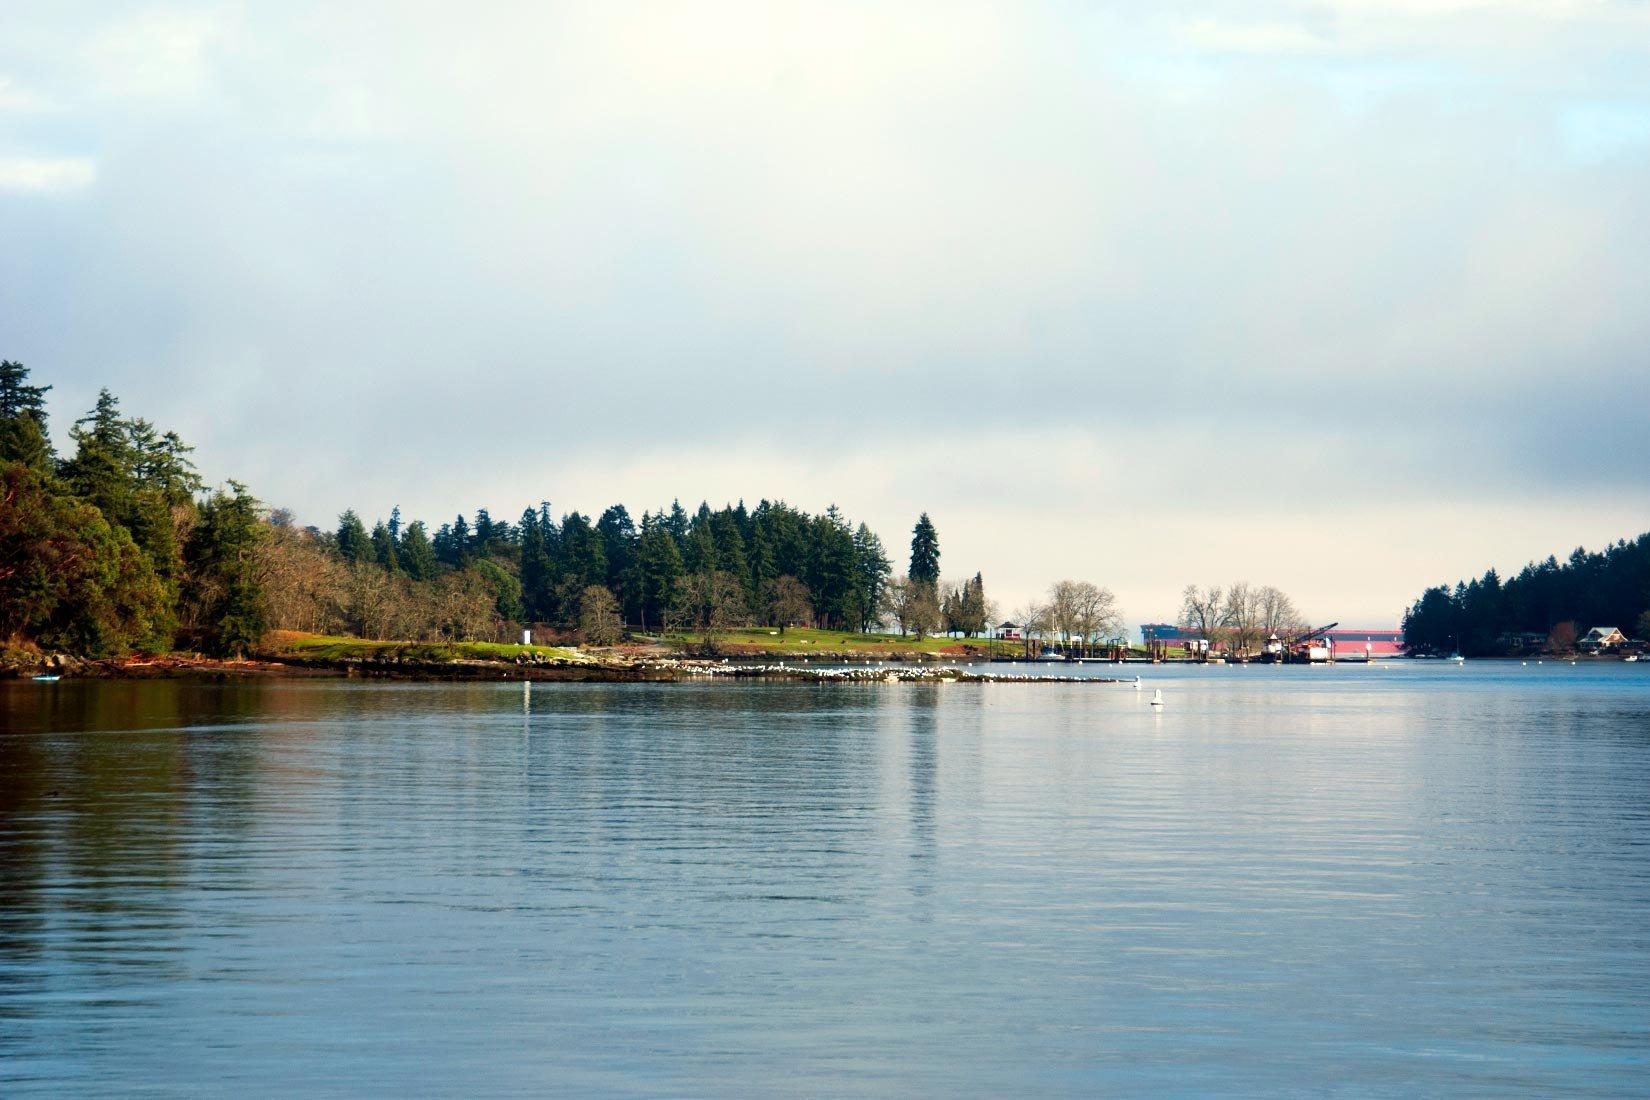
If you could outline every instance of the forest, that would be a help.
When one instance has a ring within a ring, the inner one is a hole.
[[[854,524],[834,505],[815,515],[776,500],[687,511],[678,501],[636,516],[619,503],[592,517],[573,510],[557,516],[548,501],[526,509],[513,521],[495,519],[485,507],[432,527],[395,509],[369,525],[351,509],[332,527],[300,526],[286,509],[268,508],[238,481],[207,490],[182,438],[128,414],[107,390],[69,430],[73,453],[57,455],[49,436],[45,386],[33,384],[22,363],[0,362],[0,643],[99,658],[178,649],[218,656],[244,655],[271,629],[407,640],[496,640],[510,638],[522,624],[537,625],[590,644],[613,644],[626,632],[697,634],[709,645],[719,630],[749,624],[869,631],[891,621],[903,632],[984,634],[994,613],[980,575],[956,583],[941,579],[938,531],[925,513],[914,525],[909,570],[897,578],[883,542],[865,523]]]
[[[1650,532],[1631,541],[1623,540],[1594,553],[1578,547],[1562,563],[1554,556],[1527,566],[1504,582],[1493,568],[1477,579],[1428,588],[1405,614],[1403,625],[1406,646],[1412,653],[1498,656],[1537,651],[1565,653],[1573,649],[1578,636],[1596,626],[1612,626],[1640,640],[1650,634]]]

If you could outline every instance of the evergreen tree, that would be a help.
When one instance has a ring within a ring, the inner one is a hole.
[[[645,517],[638,545],[637,580],[640,621],[644,629],[659,629],[674,600],[679,580],[684,574],[683,559],[666,521]]]
[[[681,505],[679,499],[675,499],[672,503],[668,517],[665,522],[665,528],[679,546],[684,543],[688,535],[690,521],[687,514]]]
[[[851,621],[858,622],[858,609],[855,597],[856,565],[852,532],[834,503],[823,516],[816,517],[810,525],[810,555],[805,580],[810,592],[810,599],[816,618],[822,626],[839,629]]]
[[[415,521],[408,525],[400,541],[399,559],[406,575],[413,580],[420,582],[431,580],[437,573],[438,563],[423,521]]]
[[[28,383],[29,371],[21,362],[6,360],[0,362],[0,420],[10,420],[25,415],[31,416],[43,430],[46,425],[44,395],[51,390],[51,386],[35,386]]]
[[[257,579],[258,551],[267,531],[259,516],[259,503],[239,482],[229,481],[229,491],[219,490],[203,504],[187,549],[192,628],[204,651],[223,656],[242,656],[262,637],[268,624],[265,600]]]
[[[338,528],[336,534],[336,544],[339,554],[348,561],[355,562],[371,559],[372,551],[370,539],[362,521],[353,509],[349,509],[340,515]]]
[[[23,463],[38,474],[48,475],[54,467],[54,457],[46,427],[45,393],[52,387],[31,385],[27,382],[28,370],[20,362],[0,361],[0,462],[15,461]]]
[[[496,525],[492,522],[488,509],[482,508],[477,511],[471,546],[475,553],[485,555],[491,551],[493,542],[497,536]]]
[[[884,550],[881,540],[862,522],[855,531],[853,538],[855,569],[855,583],[853,607],[861,633],[870,630],[880,617],[887,585],[892,573],[891,563]]]
[[[597,521],[596,528],[601,540],[607,571],[603,585],[621,606],[627,603],[625,588],[632,572],[637,536],[636,527],[624,505],[618,504],[607,509]]]
[[[940,550],[937,532],[927,513],[923,512],[913,530],[908,575],[913,582],[937,587],[940,577]]]
[[[399,571],[398,548],[387,525],[381,521],[375,524],[370,536],[372,559],[382,568],[391,573]]]
[[[524,621],[535,621],[548,617],[549,589],[552,583],[549,559],[540,526],[538,510],[527,508],[518,523],[517,540],[519,553],[518,572],[521,584]]]

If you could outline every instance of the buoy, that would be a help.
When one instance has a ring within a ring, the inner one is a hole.
[[[1160,707],[1164,705],[1161,689],[1155,689],[1150,705],[1154,707]]]
[[[1143,690],[1140,676],[1137,674],[1134,680],[1134,687],[1137,692]]]

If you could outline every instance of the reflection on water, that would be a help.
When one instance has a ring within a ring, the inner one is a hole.
[[[1120,1092],[1645,1092],[1650,966],[1650,678],[1630,667],[1542,669],[1201,669],[1157,676],[1170,704],[1155,713],[1131,687],[1104,685],[569,685],[298,682],[0,684],[0,1093],[265,1093],[1072,1094]]]

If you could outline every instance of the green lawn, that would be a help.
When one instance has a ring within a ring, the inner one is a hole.
[[[591,660],[588,656],[570,648],[482,642],[420,642],[363,640],[349,637],[282,633],[272,637],[264,648],[271,654],[306,658],[320,661],[343,660],[377,660],[396,659],[439,663],[466,660],[511,661],[528,654],[552,661],[585,662]]]
[[[971,655],[1017,655],[1023,652],[1022,643],[993,641],[979,638],[926,637],[919,641],[913,637],[894,634],[867,634],[793,627],[780,634],[776,628],[738,628],[717,636],[717,649],[730,655],[755,654],[784,656],[881,654],[966,656]],[[696,651],[701,641],[697,635],[671,635],[661,639],[665,644]]]

